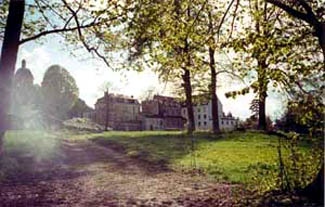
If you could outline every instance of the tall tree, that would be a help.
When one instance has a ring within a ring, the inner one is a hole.
[[[323,1],[313,0],[309,1],[301,0],[288,1],[278,0],[265,0],[268,2],[280,8],[296,19],[304,21],[308,25],[312,28],[313,32],[312,33],[318,40],[319,45],[322,50],[323,54],[323,72],[325,68],[325,20],[324,22],[325,16],[325,5]],[[324,161],[319,172],[312,183],[311,183],[305,188],[304,192],[309,195],[318,199],[324,199]],[[298,82],[298,86],[301,88],[300,82]]]
[[[47,117],[51,120],[63,120],[67,118],[68,112],[73,106],[77,100],[79,95],[78,88],[74,79],[66,69],[58,65],[54,65],[49,67],[45,73],[41,86],[43,96],[43,100],[44,110]]]
[[[132,40],[131,49],[131,57],[135,57],[139,56],[143,57],[155,67],[161,78],[165,81],[172,81],[181,80],[186,100],[186,105],[188,112],[188,132],[191,134],[195,129],[192,94],[193,93],[192,82],[193,71],[198,69],[196,59],[196,55],[197,51],[194,42],[198,42],[197,32],[197,20],[202,10],[206,6],[206,1],[199,0],[193,1],[183,1],[175,0],[156,2],[158,1],[149,0],[145,1],[140,1],[128,26],[128,37]]]
[[[25,1],[23,0],[11,0],[9,7],[9,12],[6,24],[1,53],[0,62],[0,117],[0,156],[2,153],[2,143],[5,133],[9,126],[8,113],[10,105],[12,82],[17,56],[19,45],[21,30],[23,21]]]
[[[41,37],[53,34],[61,34],[69,45],[77,46],[78,49],[81,46],[91,53],[104,61],[108,67],[110,65],[108,60],[111,53],[106,52],[115,48],[114,40],[116,32],[112,32],[111,28],[115,27],[121,23],[125,17],[126,13],[129,9],[130,1],[110,1],[103,5],[94,0],[67,1],[66,0],[52,1],[34,0],[25,5],[25,0],[4,0],[4,4],[1,8],[0,23],[0,37],[3,41],[1,53],[0,74],[0,93],[1,97],[0,106],[0,153],[2,150],[2,140],[6,130],[9,126],[9,121],[7,116],[10,103],[10,94],[12,78],[14,72],[19,46],[27,42],[41,40]],[[8,16],[4,15],[8,12]],[[23,19],[25,13],[26,18]]]
[[[303,76],[315,72],[314,68],[318,68],[319,63],[313,52],[309,49],[304,52],[300,51],[302,47],[307,47],[313,40],[307,39],[302,41],[301,37],[292,37],[293,33],[301,31],[297,29],[289,30],[282,26],[284,21],[295,24],[286,14],[274,6],[264,1],[254,0],[248,5],[242,5],[243,15],[249,15],[249,23],[244,24],[239,28],[229,46],[239,55],[235,59],[236,67],[242,76],[250,78],[250,86],[240,91],[228,93],[227,96],[234,96],[247,93],[252,89],[258,95],[259,105],[259,120],[258,129],[266,130],[266,102],[270,86],[277,88],[280,84],[286,90],[292,82],[296,82]],[[303,56],[310,58],[310,63],[303,62]],[[291,51],[291,47],[297,47],[296,51]]]
[[[109,129],[109,122],[111,110],[109,103],[110,103],[110,97],[109,93],[120,90],[115,86],[114,86],[112,82],[106,81],[99,87],[99,91],[103,93],[104,93],[105,105],[105,131],[108,131]]]

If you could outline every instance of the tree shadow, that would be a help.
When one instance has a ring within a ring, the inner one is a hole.
[[[194,136],[190,137],[184,133],[153,133],[147,133],[135,132],[134,134],[130,133],[128,134],[115,132],[113,133],[100,134],[91,138],[90,140],[98,145],[129,157],[132,161],[149,173],[158,173],[172,170],[170,166],[177,160],[181,160],[184,156],[191,156],[196,149],[199,143],[220,141],[224,139],[224,136],[220,135],[214,135],[205,132],[195,133]]]

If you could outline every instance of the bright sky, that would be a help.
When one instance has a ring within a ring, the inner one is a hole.
[[[92,59],[82,60],[73,56],[61,46],[57,39],[52,36],[48,36],[45,43],[41,45],[33,42],[27,43],[20,47],[16,68],[20,68],[22,59],[26,59],[27,66],[32,72],[34,76],[34,83],[40,84],[47,68],[54,64],[58,64],[67,69],[75,79],[79,89],[80,98],[86,101],[89,106],[93,107],[97,99],[103,95],[99,90],[100,86],[106,81],[112,82],[115,87],[119,88],[119,93],[127,95],[132,95],[138,99],[146,89],[154,87],[163,95],[170,95],[170,91],[165,86],[165,84],[159,82],[157,75],[151,71],[146,71],[139,73],[131,71],[115,72],[105,66],[101,60]],[[243,86],[232,83],[224,83],[222,87],[219,87],[217,93],[223,105],[224,112],[228,114],[229,110],[235,116],[244,119],[250,116],[249,104],[255,95],[250,94],[233,99],[227,99],[224,94],[228,91],[239,89]],[[284,97],[278,94],[271,93],[268,97],[266,106],[267,114],[273,119],[279,116],[283,110],[284,106]],[[219,82],[221,82],[220,77],[219,78]]]

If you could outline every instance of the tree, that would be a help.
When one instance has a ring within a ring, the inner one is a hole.
[[[281,0],[265,0],[268,2],[280,8],[295,18],[303,21],[313,29],[310,30],[313,30],[312,35],[318,38],[319,46],[321,47],[323,54],[323,71],[325,68],[325,23],[324,19],[325,13],[325,9],[324,2],[315,0],[310,1],[300,0],[296,0],[288,2]],[[313,182],[305,188],[305,193],[312,196],[318,199],[324,199],[324,162],[318,174]]]
[[[198,64],[196,61],[196,53],[195,42],[199,41],[196,31],[197,19],[205,5],[204,1],[200,0],[192,1],[185,1],[173,0],[160,2],[149,0],[145,1],[140,1],[137,5],[133,17],[129,22],[127,36],[131,39],[130,50],[130,59],[134,63],[137,57],[144,57],[149,64],[156,66],[156,70],[164,81],[177,81],[181,80],[186,100],[186,105],[188,112],[189,123],[188,126],[188,133],[191,134],[195,129],[192,95],[193,92],[191,83],[192,79],[193,71],[198,70]]]
[[[130,1],[110,1],[104,7],[98,8],[97,1],[73,1],[67,2],[66,0],[54,1],[33,0],[26,5],[24,0],[4,0],[1,10],[2,14],[9,13],[6,21],[6,15],[0,15],[0,37],[3,41],[1,53],[0,74],[0,94],[1,98],[0,107],[0,155],[2,151],[2,140],[6,130],[9,126],[9,121],[7,115],[10,104],[10,96],[11,84],[15,66],[19,46],[27,42],[40,40],[43,37],[52,34],[61,34],[65,38],[66,42],[79,48],[80,45],[92,54],[100,58],[109,66],[108,60],[110,53],[104,52],[115,48],[114,40],[115,34],[109,29],[124,21],[126,13],[129,9]],[[23,19],[24,15],[28,17]]]
[[[266,102],[270,85],[274,88],[281,87],[286,90],[292,86],[292,83],[298,83],[301,78],[316,72],[315,68],[318,68],[319,62],[315,56],[315,48],[309,46],[315,40],[308,38],[304,39],[293,34],[300,33],[304,34],[304,30],[299,27],[299,22],[297,23],[290,18],[278,8],[264,1],[255,0],[251,1],[249,5],[245,5],[241,7],[244,15],[250,14],[250,24],[243,24],[229,45],[239,56],[235,59],[236,67],[242,76],[250,78],[250,83],[248,87],[236,92],[232,92],[227,94],[229,96],[243,95],[247,93],[252,89],[258,95],[259,105],[259,122],[258,127],[261,131],[266,129]],[[284,21],[298,26],[293,29],[289,29],[284,26]],[[303,61],[307,56],[311,60],[308,62]],[[301,48],[309,48],[304,51]],[[296,47],[296,51],[291,49]]]
[[[258,117],[259,113],[259,100],[255,98],[255,100],[254,98],[250,104],[250,108],[249,108],[253,114],[252,117],[253,115],[256,119]]]
[[[159,94],[157,88],[154,86],[150,86],[150,87],[142,91],[142,93],[140,97],[140,100],[148,100],[153,99],[153,98],[155,94]]]
[[[83,118],[83,115],[84,113],[92,110],[93,109],[89,107],[85,102],[85,101],[79,98],[78,98],[74,105],[72,107],[68,112],[69,118],[79,117]]]
[[[44,111],[47,117],[51,120],[57,120],[61,121],[67,118],[68,112],[74,105],[77,100],[78,96],[78,89],[76,83],[74,79],[67,70],[62,67],[58,65],[51,65],[47,70],[44,75],[43,80],[41,86],[43,97],[43,101]]]
[[[324,19],[325,13],[325,9],[324,2],[316,0],[307,1],[303,0],[296,0],[288,2],[287,1],[279,0],[265,0],[268,2],[280,8],[295,18],[303,21],[307,23],[313,30],[313,35],[318,38],[318,41],[321,48],[323,52],[323,57],[324,67],[325,69],[325,23]]]
[[[110,100],[109,93],[111,92],[120,90],[115,86],[114,86],[112,82],[106,81],[99,87],[99,91],[103,93],[104,93],[105,103],[105,110],[106,108],[105,115],[105,131],[108,131],[109,127],[109,117],[110,111],[109,98]]]
[[[4,36],[2,46],[0,61],[0,116],[0,156],[2,153],[2,143],[5,132],[9,126],[8,113],[10,106],[10,99],[13,75],[14,73],[19,44],[20,37],[23,20],[24,14],[24,8],[25,0],[13,0],[10,1],[8,18],[6,23]]]

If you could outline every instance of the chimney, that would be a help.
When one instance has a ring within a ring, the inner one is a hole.
[[[108,98],[108,91],[105,91],[104,93],[104,97],[105,99]]]
[[[22,61],[22,66],[21,67],[25,69],[26,67],[26,62],[24,58]]]

